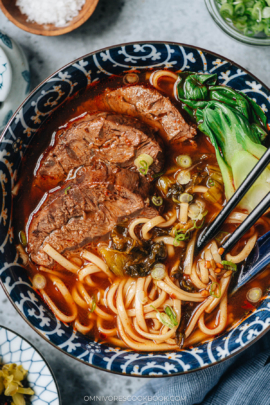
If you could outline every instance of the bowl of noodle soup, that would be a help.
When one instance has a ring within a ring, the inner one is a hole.
[[[270,121],[270,90],[255,77],[236,64],[208,51],[177,43],[143,42],[115,46],[92,53],[70,63],[48,78],[35,89],[12,117],[2,135],[0,158],[0,174],[2,207],[0,229],[1,283],[11,302],[28,324],[47,341],[68,355],[91,366],[107,371],[128,375],[157,377],[194,371],[217,363],[245,349],[269,329],[268,268],[234,296],[230,297],[230,288],[234,281],[234,266],[240,268],[259,237],[270,230],[269,217],[263,217],[226,258],[227,265],[221,257],[220,244],[247,216],[246,210],[237,209],[230,215],[219,237],[206,247],[200,257],[194,257],[194,247],[201,229],[217,215],[225,202],[224,188],[214,149],[207,137],[199,133],[177,99],[176,92],[180,72],[195,72],[201,74],[215,74],[219,85],[226,85],[250,97],[261,107]],[[84,147],[72,146],[71,142],[85,140],[101,122],[107,144],[92,147],[88,140]],[[143,107],[152,96],[164,112],[160,120],[144,114]],[[256,304],[247,300],[247,293],[254,288],[262,292]],[[87,150],[90,144],[95,158],[89,164]],[[125,133],[124,142],[118,136],[119,128]],[[52,213],[58,213],[59,227]],[[91,209],[86,207],[87,201],[91,201]],[[209,189],[217,194],[209,196]]]

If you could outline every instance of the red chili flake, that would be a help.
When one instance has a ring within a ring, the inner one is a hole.
[[[106,334],[102,333],[100,333],[100,338],[104,340],[106,339]]]
[[[170,298],[175,299],[176,297],[174,293],[172,293],[171,295],[170,293]]]
[[[247,310],[251,310],[255,309],[255,306],[254,306],[249,302],[246,300],[244,301],[244,305],[240,307]]]

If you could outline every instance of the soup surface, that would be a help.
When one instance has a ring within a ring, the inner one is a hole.
[[[244,263],[257,238],[269,230],[269,216],[264,215],[223,259],[220,246],[246,217],[247,210],[238,208],[232,213],[219,233],[204,250],[194,256],[194,247],[199,234],[216,216],[226,202],[223,179],[214,148],[209,138],[201,132],[175,96],[177,74],[170,71],[146,71],[111,77],[93,84],[83,93],[59,108],[37,135],[22,165],[18,192],[14,202],[14,222],[19,240],[18,249],[35,288],[58,318],[65,323],[71,323],[76,330],[99,341],[143,351],[176,350],[194,345],[214,337],[241,320],[254,309],[270,284],[268,268],[231,297],[230,292]],[[251,288],[258,299],[249,300]]]

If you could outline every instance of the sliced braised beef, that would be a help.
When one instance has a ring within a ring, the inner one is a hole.
[[[76,176],[74,182],[78,184],[84,182],[104,182],[124,187],[131,191],[135,193],[139,193],[144,199],[149,195],[151,187],[151,183],[145,177],[140,175],[138,171],[134,171],[116,166],[105,162],[105,161],[94,160],[90,166],[85,166],[77,170]],[[70,181],[66,182],[67,187],[70,185]]]
[[[137,171],[134,165],[134,160],[140,155],[145,153],[151,156],[154,161],[150,168],[149,173],[156,173],[162,171],[164,160],[162,149],[159,143],[155,138],[153,129],[136,119],[119,115],[108,113],[100,113],[92,115],[86,115],[82,118],[73,122],[66,128],[59,131],[56,135],[56,143],[42,161],[37,173],[36,180],[36,184],[43,185],[50,183],[52,187],[62,181],[75,170],[79,167],[85,165],[90,165],[93,159],[100,159],[122,168],[133,168]]]
[[[123,217],[138,213],[144,208],[144,203],[142,198],[123,187],[101,183],[88,183],[82,182],[81,184],[73,185],[69,189],[65,188],[57,191],[49,196],[49,203],[45,202],[42,208],[34,216],[30,225],[28,233],[28,250],[31,255],[31,259],[36,263],[40,265],[49,266],[53,264],[53,260],[43,251],[43,247],[47,244],[49,244],[60,253],[81,247],[95,239],[105,235],[112,230],[119,220]]]
[[[159,130],[165,141],[172,141],[179,140],[183,141],[187,139],[192,138],[196,135],[196,129],[188,124],[178,110],[172,103],[169,98],[164,96],[156,90],[151,88],[145,87],[141,85],[134,85],[110,91],[106,91],[100,98],[100,109],[104,109],[131,116],[136,117],[153,127]]]

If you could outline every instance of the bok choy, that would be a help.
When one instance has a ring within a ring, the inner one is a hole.
[[[217,85],[217,74],[200,74],[188,72],[180,74],[180,81],[178,87],[178,97],[183,104],[183,108],[196,120],[199,130],[209,137],[211,142],[215,149],[218,162],[224,182],[226,199],[229,199],[261,157],[267,149],[262,144],[267,135],[267,121],[264,112],[254,101],[244,94],[225,86]],[[270,168],[267,167],[240,203],[240,207],[251,211],[270,190]]]

